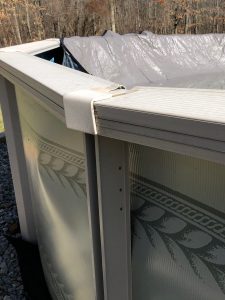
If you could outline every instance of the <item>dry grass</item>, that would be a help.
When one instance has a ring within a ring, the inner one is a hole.
[[[3,117],[2,119],[1,107],[0,110],[0,132],[3,132],[4,130]]]

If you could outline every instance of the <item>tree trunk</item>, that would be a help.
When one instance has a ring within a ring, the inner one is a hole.
[[[188,11],[186,11],[185,18],[185,28],[184,33],[187,34],[188,33],[189,25],[189,16]]]
[[[116,32],[116,28],[115,17],[115,5],[114,0],[110,0],[110,7],[111,23],[111,28],[113,32]]]
[[[217,16],[216,21],[216,33],[219,33],[219,17],[220,13],[219,4],[219,0],[217,0],[216,3]]]
[[[28,31],[30,37],[32,40],[32,35],[30,21],[29,8],[29,4],[27,0],[25,0],[25,5],[26,15],[26,19]]]
[[[18,20],[15,7],[12,8],[12,9],[14,21],[15,30],[17,39],[17,42],[20,44],[22,44],[22,41],[20,31]]]
[[[136,0],[136,32],[138,30],[139,32],[140,28],[140,12],[139,9],[140,11],[139,6],[139,0]]]

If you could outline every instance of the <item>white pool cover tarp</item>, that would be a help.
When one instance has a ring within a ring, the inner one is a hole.
[[[79,37],[64,38],[63,44],[80,65],[89,73],[96,76],[119,83],[128,88],[140,85],[143,86],[155,86],[159,85],[163,86],[205,88],[225,88],[225,34],[191,35],[157,35],[146,31],[141,34],[128,34],[122,35],[109,31],[103,36]]]

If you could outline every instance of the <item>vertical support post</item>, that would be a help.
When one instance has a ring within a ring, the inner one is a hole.
[[[128,156],[127,145],[125,142],[98,136],[96,138],[96,151],[97,173],[99,200],[100,222],[102,253],[104,292],[104,300],[132,300],[131,289],[131,264],[130,219],[130,209],[128,175],[128,164],[127,160]]]
[[[36,240],[34,227],[34,223],[32,211],[32,204],[27,172],[21,132],[20,127],[19,117],[17,104],[15,90],[15,86],[7,80],[0,76],[0,101],[2,109],[8,150],[13,181],[16,199],[18,213],[22,237],[26,240],[30,241],[34,241]]]
[[[87,192],[88,210],[90,227],[92,243],[93,247],[92,259],[94,264],[94,276],[96,292],[96,300],[104,300],[103,289],[102,263],[101,256],[101,249],[100,232],[99,215],[98,200],[97,183],[96,166],[95,145],[94,136],[89,134],[85,134],[85,141],[86,171]]]

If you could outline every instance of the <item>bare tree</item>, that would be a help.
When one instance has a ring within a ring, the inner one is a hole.
[[[52,37],[58,37],[76,35],[100,35],[106,30],[110,29],[119,33],[136,32],[147,30],[160,34],[183,33],[188,34],[216,32],[221,33],[225,32],[225,0],[9,0],[0,0],[0,46],[4,46],[42,39]]]

